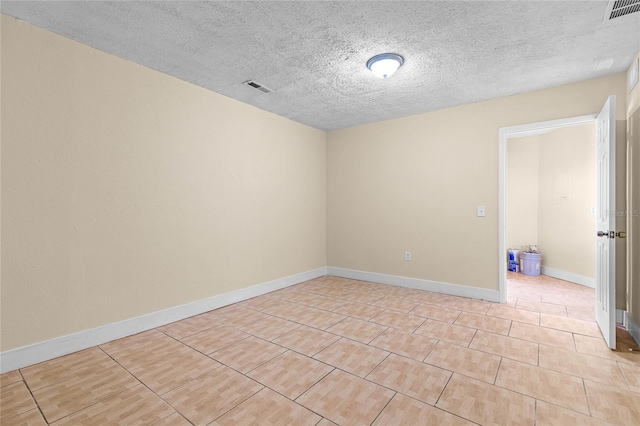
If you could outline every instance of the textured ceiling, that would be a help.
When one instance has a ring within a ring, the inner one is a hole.
[[[606,1],[560,1],[544,2],[522,1],[371,2],[367,1],[275,2],[160,2],[156,1],[94,2],[17,2],[4,0],[0,5],[1,12],[107,52],[302,123],[324,130],[332,130],[550,87],[625,71],[640,48],[640,12],[605,22]],[[405,64],[393,77],[383,80],[376,78],[364,67],[368,58],[382,52],[395,52],[405,57]],[[274,90],[271,94],[263,94],[241,83],[251,78]]]

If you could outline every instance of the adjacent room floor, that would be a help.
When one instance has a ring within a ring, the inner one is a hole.
[[[625,330],[618,331],[618,351],[608,350],[593,319],[594,290],[548,277],[530,277],[509,273],[509,303],[499,304],[403,288],[327,276],[106,344],[1,375],[1,424],[6,425],[23,424],[54,424],[235,425],[256,424],[307,425],[356,424],[369,425],[484,424],[640,424],[640,351]]]

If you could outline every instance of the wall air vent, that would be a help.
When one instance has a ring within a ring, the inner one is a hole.
[[[611,20],[634,13],[640,11],[640,0],[611,0],[608,5],[605,16],[605,21]]]
[[[259,91],[266,94],[269,93],[273,92],[273,90],[268,88],[265,86],[255,81],[251,80],[246,80],[248,81],[243,82],[243,84]]]

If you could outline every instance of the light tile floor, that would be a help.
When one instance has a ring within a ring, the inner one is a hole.
[[[640,424],[640,351],[626,331],[618,328],[618,351],[608,350],[593,319],[594,290],[545,276],[531,277],[509,273],[509,302],[503,305],[416,290],[326,276],[279,291],[63,357],[1,375],[0,424],[5,425],[83,424],[166,425],[317,425],[526,424],[531,425]]]

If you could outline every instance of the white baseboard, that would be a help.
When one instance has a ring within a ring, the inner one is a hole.
[[[628,313],[626,310],[625,313],[624,323],[626,328],[629,332],[635,341],[636,343],[640,345],[640,327],[633,319]]]
[[[327,274],[346,278],[404,287],[470,298],[485,300],[495,302],[499,302],[499,291],[474,287],[405,277],[375,273],[334,267],[327,267]]]
[[[61,356],[164,325],[215,309],[235,303],[319,277],[327,274],[327,267],[322,267],[317,269],[274,280],[231,292],[196,301],[133,318],[41,342],[23,347],[14,349],[0,353],[0,373],[11,371]]]
[[[595,288],[595,278],[588,277],[565,271],[557,269],[544,266],[541,266],[541,274],[549,276],[574,283],[578,284],[592,288]]]

